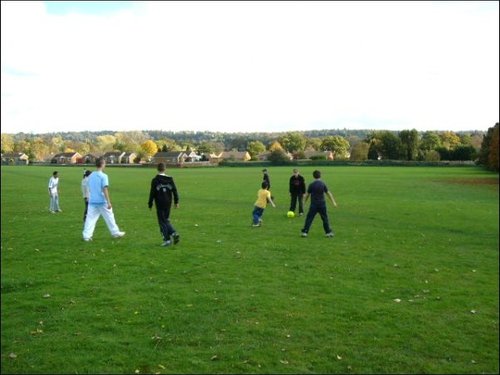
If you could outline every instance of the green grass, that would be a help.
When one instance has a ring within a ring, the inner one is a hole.
[[[287,219],[289,167],[270,167],[272,190],[278,208],[267,207],[262,228],[251,228],[251,213],[262,176],[260,168],[170,169],[180,190],[180,209],[172,211],[171,220],[181,236],[181,242],[173,248],[163,248],[154,210],[147,209],[149,185],[155,169],[107,168],[115,216],[120,229],[128,232],[123,239],[112,239],[102,219],[98,222],[92,243],[82,242],[83,201],[80,194],[81,167],[59,167],[61,214],[49,214],[47,186],[53,167],[1,167],[1,251],[2,255],[1,298],[1,373],[466,373],[499,373],[499,255],[498,176],[472,167],[435,168],[427,167],[321,167],[324,179],[334,194],[339,208],[329,207],[330,220],[337,235],[332,239],[324,238],[321,221],[317,216],[307,239],[299,236],[304,218]],[[311,182],[312,167],[302,167],[306,182]]]

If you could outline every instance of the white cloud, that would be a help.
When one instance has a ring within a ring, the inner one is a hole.
[[[498,121],[499,83],[498,3],[464,2],[439,3],[405,2],[140,2],[121,11],[103,14],[48,14],[43,3],[2,2],[2,132],[39,132],[69,130],[128,130],[147,129],[245,131],[280,131],[319,128],[380,128],[400,130],[406,128],[452,130],[486,129]]]

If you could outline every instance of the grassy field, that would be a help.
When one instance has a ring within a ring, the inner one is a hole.
[[[149,185],[155,169],[106,168],[116,220],[125,237],[113,240],[101,218],[91,243],[82,241],[83,200],[80,193],[82,167],[59,167],[61,214],[49,214],[47,184],[54,167],[1,167],[1,373],[499,373],[499,208],[498,176],[473,167],[321,167],[324,179],[337,199],[338,208],[329,207],[330,220],[337,235],[332,239],[325,238],[319,217],[315,219],[308,238],[299,237],[304,218],[288,219],[288,181],[292,167],[271,167],[269,171],[277,208],[267,207],[262,228],[251,228],[251,213],[262,174],[259,168],[174,169],[167,172],[175,177],[180,194],[180,208],[172,211],[172,221],[181,236],[181,242],[172,248],[163,248],[154,210],[147,209]],[[302,167],[301,172],[311,183],[313,167]]]

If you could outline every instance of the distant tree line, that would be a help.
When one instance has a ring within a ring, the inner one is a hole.
[[[444,131],[433,131],[419,132],[415,130],[387,131],[337,129],[287,132],[276,132],[230,133],[203,131],[161,131],[157,130],[116,132],[108,131],[59,132],[55,133],[35,134],[20,133],[14,134],[1,134],[1,152],[22,152],[27,154],[32,161],[44,161],[52,155],[61,152],[78,152],[82,155],[89,153],[103,153],[109,151],[120,151],[135,152],[139,159],[147,158],[159,151],[178,151],[195,150],[200,154],[219,153],[226,150],[248,151],[254,161],[262,153],[269,152],[269,160],[285,160],[291,156],[296,159],[303,159],[312,151],[329,151],[335,160],[407,160],[428,161],[451,160],[474,160],[490,169],[498,171],[498,123],[486,133],[479,131],[460,132]]]

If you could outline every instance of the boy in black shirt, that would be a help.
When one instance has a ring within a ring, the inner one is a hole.
[[[156,206],[158,221],[161,233],[163,237],[163,242],[160,246],[170,246],[173,240],[174,245],[179,242],[180,237],[170,222],[169,217],[173,198],[175,208],[179,208],[179,197],[173,178],[165,174],[165,163],[159,163],[157,167],[158,173],[152,180],[148,204],[148,206],[151,210],[154,201]]]
[[[303,195],[305,194],[306,190],[304,177],[299,173],[298,169],[293,169],[293,174],[290,178],[289,183],[289,192],[291,197],[291,201],[289,211],[295,212],[296,206],[297,200],[299,204],[299,215],[302,216],[304,211],[303,208]]]

